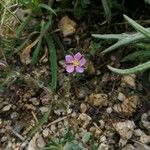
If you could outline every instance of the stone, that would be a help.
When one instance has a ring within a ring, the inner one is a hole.
[[[43,106],[39,108],[42,114],[43,114],[48,111],[48,107]]]
[[[100,108],[104,106],[107,106],[108,102],[108,98],[106,94],[92,94],[89,96],[88,103],[90,104],[97,107],[101,107]]]
[[[18,119],[19,115],[17,112],[13,112],[10,114],[10,118],[13,120],[14,120]]]
[[[81,113],[78,118],[77,120],[80,125],[82,125],[83,128],[86,128],[89,124],[92,118],[86,114],[85,113]]]
[[[110,114],[112,113],[113,109],[110,107],[109,106],[106,110],[107,113]]]
[[[107,144],[103,143],[101,143],[98,148],[98,150],[109,150],[109,146]]]
[[[44,138],[48,137],[50,133],[50,130],[51,129],[47,128],[43,130],[42,133],[42,134]]]
[[[119,92],[118,94],[118,98],[117,96],[118,100],[123,101],[127,98],[126,97],[123,93]]]
[[[119,134],[122,139],[127,140],[131,138],[132,137],[135,126],[134,122],[129,120],[127,120],[123,122],[119,122],[113,123],[113,126]]]
[[[12,104],[7,104],[9,105],[4,106],[2,110],[3,111],[9,111],[12,106]]]
[[[136,84],[135,79],[136,78],[135,74],[130,74],[132,75],[126,75],[122,77],[122,84],[128,85],[128,86],[133,88],[134,90],[136,88]]]
[[[87,109],[87,107],[85,103],[81,103],[80,106],[80,111],[81,113],[85,113]]]
[[[40,104],[39,100],[35,97],[31,98],[29,100],[33,105],[38,106]]]
[[[136,150],[136,149],[133,145],[129,144],[128,144],[121,150]]]

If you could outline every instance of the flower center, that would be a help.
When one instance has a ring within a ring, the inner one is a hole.
[[[79,61],[77,60],[73,60],[72,62],[75,67],[78,66],[79,66]]]

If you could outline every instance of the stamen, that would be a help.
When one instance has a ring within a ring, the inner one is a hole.
[[[73,60],[72,62],[75,67],[78,66],[80,65],[78,64],[80,64],[78,60]]]

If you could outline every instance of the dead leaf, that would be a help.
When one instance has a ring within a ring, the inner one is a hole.
[[[64,37],[66,37],[74,34],[76,30],[76,23],[69,18],[68,16],[64,16],[60,21],[58,24],[58,28],[62,31]]]
[[[22,63],[27,65],[31,63],[31,58],[30,54],[33,47],[38,43],[39,39],[38,37],[37,39],[25,48],[21,51],[20,55],[20,59]]]

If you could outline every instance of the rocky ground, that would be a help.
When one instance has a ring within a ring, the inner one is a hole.
[[[56,96],[54,97],[47,90],[35,86],[31,88],[30,83],[26,83],[22,81],[15,83],[2,93],[0,99],[0,134],[1,150],[19,150],[24,148],[26,149],[28,144],[32,147],[33,145],[39,148],[43,148],[48,141],[53,137],[59,137],[64,129],[68,129],[72,130],[76,133],[76,137],[79,141],[81,139],[84,131],[88,131],[93,135],[95,140],[99,145],[99,150],[110,149],[119,149],[121,146],[123,150],[145,150],[150,149],[148,145],[150,142],[150,138],[149,134],[150,130],[150,121],[149,119],[150,115],[148,99],[149,100],[148,95],[140,82],[138,82],[136,75],[131,75],[120,77],[109,72],[103,73],[95,68],[90,72],[87,71],[86,73],[78,78],[74,76],[66,74],[60,64],[59,77],[59,88]],[[43,126],[42,130],[38,133],[30,140],[26,140],[27,135],[29,132],[38,121],[47,109],[48,105],[53,98],[58,103],[57,106],[49,117],[48,123]],[[48,74],[48,68],[41,66],[37,69],[33,69],[31,73],[35,78],[37,77],[45,78]],[[85,145],[85,149],[89,148],[88,141]],[[27,82],[29,82],[31,77],[25,76],[28,77]]]

